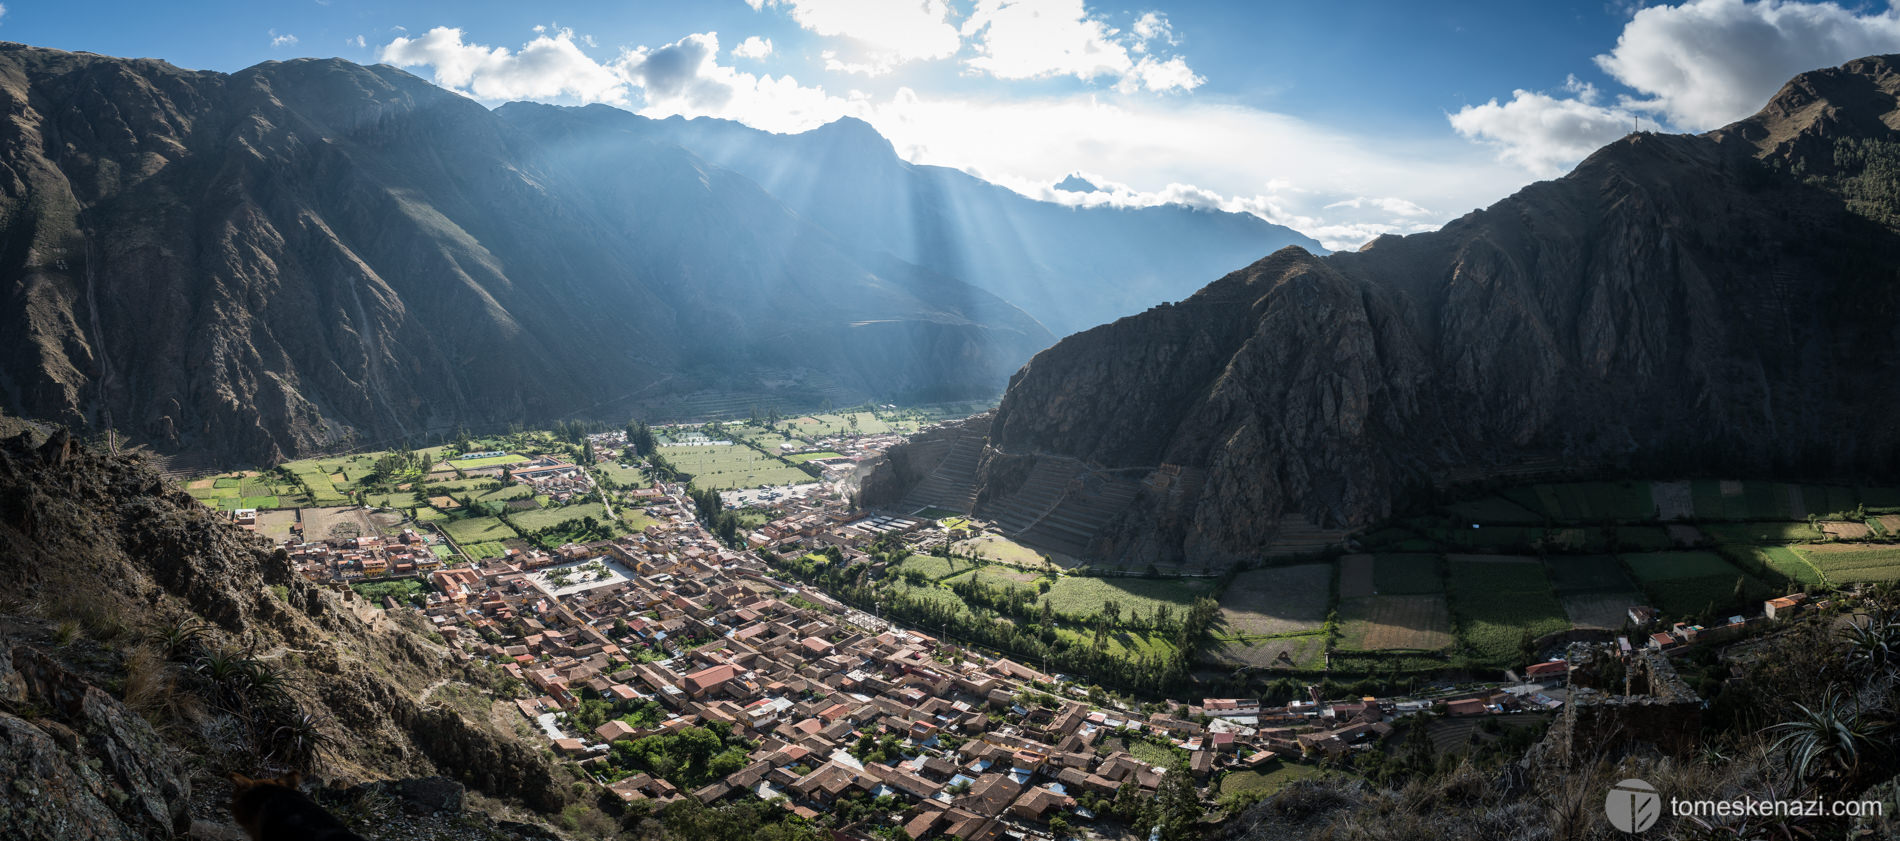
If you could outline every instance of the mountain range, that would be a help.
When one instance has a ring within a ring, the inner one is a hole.
[[[1834,480],[1900,474],[1900,243],[1900,56],[1878,56],[1795,77],[1757,115],[1700,136],[1633,133],[1601,149],[1564,177],[1532,186],[1433,232],[1377,239],[1357,252],[1321,256],[1289,247],[1215,281],[1185,300],[1079,333],[1036,355],[1013,379],[993,417],[921,439],[866,481],[869,502],[929,501],[975,508],[1043,545],[1125,563],[1220,563],[1255,558],[1300,529],[1361,527],[1394,513],[1411,495],[1543,470],[1829,477]]]
[[[230,74],[185,70],[165,63],[0,44],[0,331],[0,404],[17,413],[92,429],[112,428],[163,450],[258,462],[342,447],[413,440],[451,430],[589,417],[616,420],[686,394],[727,394],[759,404],[992,397],[1027,357],[1055,340],[1047,322],[1077,327],[1191,292],[1196,280],[1300,237],[1250,216],[1176,209],[1079,211],[1033,201],[961,174],[906,165],[860,122],[781,137],[708,121],[649,121],[611,109],[489,108],[394,68],[328,60],[275,61]],[[997,235],[1000,224],[1036,241],[1013,253],[1054,255],[1125,251],[1141,229],[1157,254],[1177,253],[1180,271],[1164,272],[1165,256],[1116,266],[1049,258],[1013,273],[953,256]],[[885,205],[824,189],[911,195],[922,240],[878,247],[893,217]],[[747,137],[750,151],[722,163],[694,143]],[[1118,305],[1089,289],[1142,289]],[[787,201],[793,185],[817,180],[828,185]],[[1204,229],[1203,239],[1164,243],[1181,229]],[[784,178],[760,180],[775,160]]]

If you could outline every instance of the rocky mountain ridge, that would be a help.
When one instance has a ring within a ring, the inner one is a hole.
[[[591,415],[619,420],[653,396],[699,389],[764,392],[789,382],[809,398],[932,400],[990,396],[1025,358],[1054,339],[1043,326],[1006,301],[940,272],[885,255],[858,255],[746,179],[667,143],[577,143],[553,148],[474,102],[393,68],[327,60],[272,61],[230,75],[10,44],[0,46],[0,321],[0,404],[20,414],[91,429],[114,428],[157,447],[256,462],[346,446],[417,439],[424,434]]]
[[[1013,378],[989,430],[977,479],[978,511],[1029,492],[1038,468],[1066,460],[1088,475],[1142,474],[1141,492],[1093,535],[1089,555],[1126,563],[1221,563],[1257,557],[1293,522],[1352,528],[1386,517],[1410,489],[1495,476],[1536,460],[1576,469],[1847,477],[1900,475],[1900,394],[1882,387],[1900,368],[1900,239],[1893,174],[1900,171],[1900,57],[1884,55],[1797,77],[1756,116],[1700,137],[1637,133],[1608,145],[1561,179],[1539,183],[1431,233],[1378,239],[1360,251],[1321,257],[1287,248],[1207,286],[1186,300],[1078,334],[1039,354]],[[868,481],[897,499],[904,483]]]
[[[459,663],[417,629],[308,583],[293,573],[285,557],[168,485],[137,457],[105,455],[81,446],[62,430],[41,443],[31,432],[0,440],[0,721],[0,756],[12,779],[0,794],[0,835],[19,839],[240,837],[224,808],[226,771],[261,777],[296,769],[340,783],[450,775],[452,780],[395,787],[424,793],[455,838],[513,837],[522,834],[480,816],[460,817],[462,786],[543,812],[559,809],[567,797],[545,752],[488,722],[490,675],[475,665]],[[482,699],[480,711],[458,709],[448,697]],[[232,675],[246,676],[245,694],[229,695]],[[260,685],[285,693],[266,706]]]

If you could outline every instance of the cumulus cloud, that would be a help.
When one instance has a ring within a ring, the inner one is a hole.
[[[762,59],[772,54],[774,50],[774,45],[770,39],[757,36],[750,36],[731,49],[730,54],[737,58],[757,60]]]
[[[429,66],[437,84],[489,101],[570,97],[583,103],[603,102],[618,104],[628,103],[628,82],[621,72],[593,60],[579,48],[570,30],[544,31],[516,53],[504,48],[466,43],[461,28],[437,27],[418,37],[397,37],[380,50],[380,60],[399,67]]]
[[[611,60],[599,61],[585,54],[571,30],[544,30],[518,51],[466,42],[460,29],[439,27],[417,37],[398,37],[380,50],[381,61],[403,67],[429,66],[435,83],[490,103],[521,99],[612,103],[649,116],[712,116],[742,120],[758,128],[779,132],[808,130],[849,112],[850,102],[827,94],[822,88],[802,86],[794,77],[749,74],[718,63],[719,41],[715,32],[696,33],[660,47],[627,49]]]
[[[365,38],[363,35],[359,34],[350,39],[346,39],[346,44],[354,46],[358,48],[365,48],[367,43]]]
[[[1161,59],[1146,54],[1153,42],[1173,43],[1172,29],[1164,16],[1150,12],[1136,19],[1132,35],[1112,27],[1102,19],[1090,16],[1082,0],[979,0],[960,30],[977,53],[966,62],[971,67],[1001,79],[1017,80],[1069,75],[1086,81],[1104,77],[1117,79],[1117,89],[1125,94],[1144,89],[1155,92],[1190,90],[1204,82],[1180,56]]]
[[[1697,0],[1674,6],[1655,6],[1635,12],[1612,51],[1595,59],[1604,71],[1649,99],[1639,105],[1662,113],[1672,123],[1691,130],[1708,130],[1752,114],[1791,77],[1803,71],[1836,65],[1863,56],[1900,51],[1900,9],[1866,14],[1831,3],[1780,2],[1776,0]]]
[[[299,40],[294,34],[287,33],[279,34],[276,30],[272,29],[267,32],[270,36],[270,43],[272,47],[277,48],[292,46],[296,45]],[[3,11],[3,7],[0,7],[0,11]]]
[[[944,58],[954,55],[961,45],[958,29],[949,22],[951,10],[945,0],[746,0],[755,9],[773,7],[784,8],[801,27],[823,36],[849,39],[856,48],[847,64],[860,69],[853,72],[883,73],[900,64],[912,61]]]
[[[1639,116],[1674,130],[1703,131],[1752,115],[1793,75],[1868,55],[1900,51],[1900,9],[1876,13],[1851,10],[1831,2],[1787,2],[1783,0],[1688,0],[1679,4],[1635,8],[1612,50],[1593,59],[1598,68],[1632,92],[1604,104],[1594,87],[1571,78],[1559,94],[1516,90],[1509,101],[1467,106],[1448,116],[1456,132],[1494,147],[1500,157],[1543,177],[1559,172],[1628,130]]]
[[[1555,176],[1596,149],[1632,130],[1636,114],[1626,108],[1598,105],[1596,89],[1572,76],[1565,85],[1566,97],[1519,89],[1514,92],[1511,101],[1501,103],[1495,98],[1482,105],[1466,106],[1449,118],[1458,134],[1493,146],[1501,159],[1518,164],[1540,177]]]

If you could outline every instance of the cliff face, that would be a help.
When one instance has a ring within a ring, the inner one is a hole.
[[[445,773],[473,787],[544,810],[557,809],[565,799],[546,755],[489,723],[488,704],[445,700],[484,697],[493,675],[452,661],[446,649],[376,610],[360,610],[294,576],[283,555],[224,522],[133,459],[90,453],[60,432],[38,446],[26,434],[0,441],[0,719],[0,757],[11,779],[0,795],[0,835],[22,839],[161,838],[182,835],[195,818],[228,823],[221,804],[227,770],[258,776],[294,767],[338,782]]]
[[[1900,240],[1879,186],[1900,160],[1894,56],[1804,75],[1754,118],[1704,136],[1633,135],[1603,148],[1564,178],[1539,184],[1431,233],[1379,239],[1361,251],[1320,258],[1290,247],[1214,283],[1187,300],[1084,332],[1040,353],[1013,378],[995,418],[979,480],[984,495],[1018,481],[1024,460],[1076,459],[1089,469],[1148,473],[1140,495],[1101,529],[1100,555],[1121,560],[1224,561],[1256,555],[1275,539],[1287,514],[1324,526],[1358,526],[1385,516],[1408,485],[1486,478],[1535,461],[1570,466],[1847,476],[1900,471],[1900,393],[1879,386],[1900,371]]]
[[[667,391],[811,379],[852,398],[944,399],[992,394],[1023,359],[1053,339],[1040,324],[995,296],[896,258],[858,259],[749,181],[671,146],[648,143],[557,143],[558,138],[519,131],[479,105],[393,68],[311,60],[265,64],[225,76],[155,63],[0,44],[0,359],[0,406],[73,425],[112,426],[156,445],[262,461],[350,442],[391,442],[429,432],[591,413],[624,417],[634,401]]]

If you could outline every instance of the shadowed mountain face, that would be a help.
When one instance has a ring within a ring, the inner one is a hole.
[[[1181,206],[1077,209],[1030,199],[957,170],[905,163],[870,125],[850,117],[798,135],[776,135],[715,118],[651,120],[609,107],[568,108],[513,102],[497,110],[499,116],[528,134],[561,136],[569,143],[624,143],[630,137],[677,145],[716,165],[746,176],[800,215],[826,229],[859,260],[888,255],[939,270],[1019,305],[1060,337],[1187,296],[1208,278],[1247,264],[1261,255],[1291,244],[1323,253],[1317,241],[1249,214],[1196,210]],[[1074,192],[1093,192],[1094,185],[1072,176],[1059,186]]]
[[[1039,354],[1014,377],[991,426],[977,479],[980,500],[1008,499],[1046,461],[1106,476],[1146,476],[1139,494],[1095,534],[1091,551],[1120,560],[1215,562],[1255,556],[1274,542],[1291,514],[1325,526],[1358,526],[1388,515],[1408,487],[1500,477],[1529,465],[1847,477],[1900,472],[1900,392],[1888,386],[1900,372],[1900,183],[1900,57],[1879,57],[1802,75],[1753,118],[1702,136],[1633,135],[1607,146],[1560,180],[1540,183],[1432,233],[1379,239],[1361,251],[1320,258],[1291,247],[1227,276],[1183,301],[1078,334]]]
[[[263,460],[341,444],[386,441],[456,428],[620,412],[647,395],[706,387],[740,390],[808,378],[856,398],[951,399],[994,394],[1010,371],[1053,338],[1043,326],[994,294],[889,255],[856,253],[746,179],[669,144],[615,137],[610,144],[520,131],[480,105],[391,68],[312,60],[264,64],[231,75],[183,70],[162,63],[0,45],[0,330],[0,402],[22,414],[123,430],[159,446]]]

